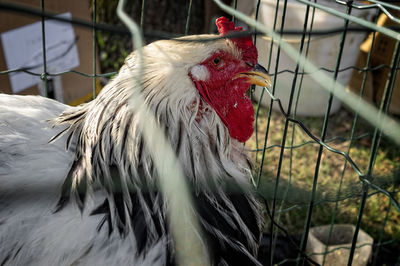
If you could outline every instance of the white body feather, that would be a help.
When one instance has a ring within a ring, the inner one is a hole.
[[[74,159],[74,153],[65,150],[65,138],[52,143],[48,143],[51,138],[59,132],[60,128],[51,128],[48,120],[53,119],[62,113],[68,106],[52,100],[37,96],[12,96],[0,94],[0,151],[0,264],[5,265],[151,265],[163,264],[163,257],[159,255],[163,248],[155,246],[153,253],[149,252],[145,260],[132,256],[135,250],[134,242],[127,238],[123,239],[117,234],[112,234],[110,239],[105,230],[98,232],[96,228],[101,220],[100,216],[89,216],[87,212],[81,213],[78,208],[72,205],[60,212],[55,212],[57,202],[60,196],[61,187]]]

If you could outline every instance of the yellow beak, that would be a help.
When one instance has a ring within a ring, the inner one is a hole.
[[[268,72],[265,68],[258,64],[257,64],[255,68],[252,70],[247,72],[243,72],[236,75],[235,78],[240,77],[247,77],[250,81],[253,84],[258,85],[264,87],[269,87],[272,85],[271,78],[268,73]]]

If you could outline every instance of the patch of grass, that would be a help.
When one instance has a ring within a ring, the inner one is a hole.
[[[277,193],[277,220],[282,225],[292,234],[301,234],[303,231],[313,184],[319,147],[299,126],[289,123],[285,147],[283,154],[279,185]],[[317,187],[311,225],[319,225],[330,224],[332,220],[336,223],[347,223],[356,224],[362,195],[362,183],[357,173],[342,155],[323,149],[318,176]],[[259,189],[268,200],[271,206],[277,174],[284,128],[285,124],[285,118],[281,113],[273,111],[271,117],[264,162],[261,166],[262,151],[255,151],[263,148],[267,124],[268,108],[262,107],[259,112],[257,133],[258,147],[255,134],[245,145],[250,150],[255,163],[256,173],[262,166],[262,172]],[[363,215],[361,228],[369,234],[377,241],[381,237],[383,241],[400,239],[400,214],[389,202],[388,197],[370,188]],[[383,137],[377,152],[373,172],[373,178],[371,182],[390,192],[398,191],[392,194],[396,199],[400,198],[399,185],[400,149]],[[338,113],[330,116],[327,133],[326,141],[331,147],[343,152],[348,152],[354,115],[345,109],[341,109]],[[355,129],[354,139],[348,154],[363,173],[367,173],[371,151],[371,146],[374,130],[360,118]],[[320,138],[323,118],[313,118],[297,117],[316,137]],[[398,240],[394,245],[400,246]]]

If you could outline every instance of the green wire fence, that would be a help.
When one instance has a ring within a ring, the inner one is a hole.
[[[263,38],[270,41],[268,50],[259,51],[267,63],[266,67],[273,78],[273,88],[253,88],[251,93],[256,107],[255,137],[247,144],[257,167],[252,180],[260,197],[264,202],[267,226],[265,230],[266,238],[260,250],[260,260],[266,265],[291,265],[316,264],[315,255],[323,255],[322,264],[326,264],[329,255],[338,251],[348,251],[345,264],[352,265],[356,251],[367,244],[357,244],[361,227],[368,233],[368,229],[374,228],[374,240],[372,256],[368,261],[368,265],[382,265],[380,257],[388,246],[400,249],[400,208],[399,204],[400,154],[400,123],[388,113],[393,94],[400,89],[396,81],[400,57],[400,27],[394,26],[388,27],[378,26],[377,21],[380,14],[385,14],[391,21],[399,23],[400,6],[378,0],[360,1],[332,0],[329,6],[325,0],[275,0],[274,11],[273,25],[264,25],[259,22],[262,3],[267,1],[255,0],[254,15],[250,17],[237,10],[241,0],[233,0],[230,7],[218,0],[213,1],[235,20],[239,20],[247,24],[255,42],[259,43]],[[132,34],[135,49],[141,49],[142,35],[157,38],[173,38],[177,35],[159,31],[144,30],[147,5],[146,0],[141,0],[139,26],[124,13],[122,0],[118,14],[128,27],[99,23],[97,11],[101,8],[96,0],[92,0],[92,21],[63,18],[45,10],[45,1],[41,0],[41,6],[37,9],[4,1],[0,1],[0,11],[22,13],[42,17],[43,73],[35,73],[28,69],[0,70],[0,76],[16,72],[22,72],[42,77],[47,97],[47,78],[71,73],[93,79],[93,98],[96,98],[96,78],[113,76],[116,72],[97,74],[97,34],[105,32],[122,35]],[[47,73],[45,26],[44,20],[49,18],[91,29],[93,33],[93,73],[84,73],[73,70],[56,73]],[[325,248],[322,252],[310,252],[308,248],[310,231],[314,225],[328,224],[329,228],[326,243],[330,243],[334,236],[334,223],[345,222],[354,224],[350,245],[340,245],[332,249]],[[298,115],[300,99],[304,93],[307,77],[314,79],[321,89],[327,91],[326,109],[322,118],[308,118]],[[336,36],[340,39],[333,68],[315,65],[309,59],[312,48],[311,42],[315,36]],[[364,65],[342,66],[343,53],[348,49],[346,41],[351,33],[368,33],[371,41]],[[376,107],[363,99],[370,73],[387,69],[388,75],[380,102]],[[396,42],[390,63],[372,66],[373,48],[376,43],[377,34],[382,34]],[[348,91],[338,80],[340,73],[356,71],[362,76],[358,95]],[[288,7],[294,3],[304,8],[302,27],[293,30],[284,26],[291,17],[287,17]],[[316,11],[329,14],[343,21],[343,26],[339,28],[317,29]],[[290,75],[290,88],[286,97],[287,107],[277,95],[279,83],[285,73]],[[332,113],[335,96],[346,106],[346,121],[341,121]],[[193,18],[194,4],[189,0],[187,6],[183,34],[188,34]],[[373,10],[375,17],[370,21],[353,15],[355,10]],[[282,236],[292,253],[283,257],[277,255]],[[382,167],[382,152],[394,158],[386,172]],[[294,63],[294,69],[282,69],[281,62],[283,57],[291,58]],[[164,156],[172,159],[161,166],[170,169],[176,169],[175,156]],[[335,159],[337,171],[328,170],[327,157]],[[347,125],[345,132],[336,137],[334,127],[343,125]],[[286,36],[297,36],[299,44],[295,49]],[[371,210],[377,204],[377,221],[371,221]],[[195,261],[205,265],[203,254],[197,254]],[[178,176],[175,185],[179,183],[179,169],[166,175]],[[306,164],[297,163],[302,159],[301,152],[306,152]],[[182,254],[181,263],[194,258]],[[164,192],[169,197],[173,197],[165,183]],[[400,255],[389,262],[400,264]],[[190,209],[190,201],[183,207],[177,203],[177,207]],[[167,155],[169,143],[163,143]],[[355,151],[360,153],[360,146],[364,145],[361,157]],[[349,212],[343,219],[343,209]],[[332,1],[340,8],[332,8]],[[296,226],[289,220],[296,219]],[[386,232],[390,224],[391,234]],[[191,241],[199,241],[194,237]]]

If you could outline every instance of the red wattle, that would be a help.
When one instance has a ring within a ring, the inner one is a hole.
[[[225,117],[213,103],[210,96],[206,85],[202,82],[198,81],[194,81],[195,85],[203,99],[214,109],[224,124],[227,125],[228,123],[225,118]]]
[[[219,90],[209,91],[205,82],[194,80],[195,85],[203,99],[206,102],[213,108],[220,118],[223,123],[227,126],[231,137],[241,142],[247,141],[251,136],[254,130],[254,110],[250,99],[243,96],[249,85],[247,82],[241,82],[237,79],[234,85],[229,83],[226,86]]]

